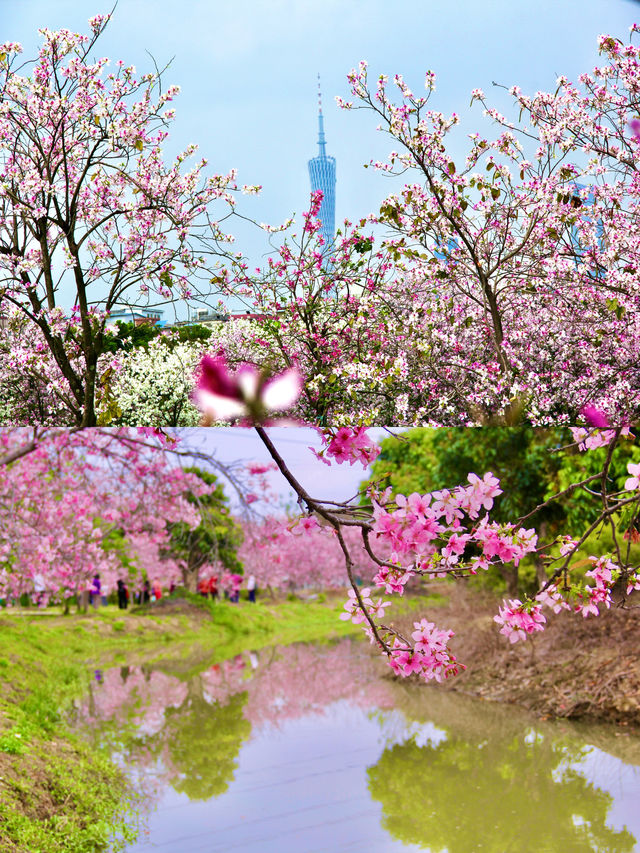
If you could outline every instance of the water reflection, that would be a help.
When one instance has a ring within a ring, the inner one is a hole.
[[[233,694],[225,704],[217,703],[209,704],[203,695],[189,695],[187,701],[178,708],[169,709],[166,716],[166,724],[162,733],[161,748],[167,748],[168,756],[164,759],[168,770],[168,780],[176,791],[185,793],[191,800],[206,800],[224,793],[233,778],[241,745],[250,736],[251,724],[242,714],[247,698],[247,692]]]
[[[404,842],[418,844],[435,852],[462,853],[479,850],[501,853],[508,851],[615,851],[621,853],[634,850],[635,838],[625,829],[615,830],[605,824],[613,797],[584,779],[578,762],[588,753],[588,748],[555,740],[531,730],[504,736],[494,731],[487,740],[450,735],[437,744],[418,745],[413,739],[386,749],[376,764],[368,770],[369,788],[373,798],[383,803],[383,825],[392,836]]]
[[[324,646],[295,645],[286,649],[276,648],[241,655],[205,668],[183,680],[149,666],[125,666],[104,671],[100,680],[90,680],[86,699],[75,709],[75,722],[90,732],[93,743],[107,743],[123,764],[132,769],[147,801],[156,800],[166,785],[194,800],[205,800],[225,792],[233,778],[240,748],[253,729],[278,728],[288,721],[311,715],[324,715],[334,702],[347,698],[358,708],[393,708],[393,688],[376,677],[377,661],[353,655],[350,640]]]
[[[108,744],[152,805],[161,806],[149,820],[151,835],[138,849],[187,850],[350,850],[389,851],[413,849],[467,853],[471,851],[633,851],[640,831],[635,805],[640,795],[640,740],[611,729],[582,729],[566,724],[542,723],[515,709],[391,680],[362,645],[346,640],[322,646],[304,645],[252,652],[178,676],[180,662],[102,670],[98,680],[92,671],[86,697],[76,710],[77,723],[96,740]],[[624,785],[615,786],[615,777],[624,773]],[[194,831],[184,836],[185,824]]]

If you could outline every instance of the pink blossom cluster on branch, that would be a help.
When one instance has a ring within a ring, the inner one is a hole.
[[[525,526],[527,520],[548,505],[580,489],[597,498],[592,486],[600,486],[602,511],[580,536],[560,535],[554,544],[560,556],[547,555],[547,580],[535,596],[505,601],[494,619],[512,644],[544,629],[547,620],[543,606],[557,614],[566,609],[587,616],[612,605],[612,590],[617,581],[623,581],[627,596],[640,588],[640,566],[634,565],[628,548],[624,559],[614,517],[622,519],[622,528],[634,529],[640,509],[640,464],[627,462],[628,477],[621,492],[611,489],[609,473],[612,459],[621,438],[632,438],[628,426],[609,430],[604,416],[592,430],[574,430],[575,449],[607,448],[602,470],[570,485],[521,518],[499,523],[491,518],[495,498],[502,493],[499,480],[489,472],[482,477],[470,472],[467,484],[426,494],[396,494],[392,500],[389,489],[380,495],[373,486],[368,491],[370,506],[318,502],[299,484],[264,429],[256,430],[280,470],[299,495],[299,501],[313,516],[303,516],[287,530],[290,536],[294,530],[306,543],[320,531],[319,519],[335,534],[351,585],[341,618],[362,625],[369,639],[383,652],[396,673],[405,676],[417,673],[426,680],[448,678],[462,668],[448,646],[454,634],[425,619],[415,623],[410,639],[385,622],[390,601],[374,594],[373,584],[387,595],[402,594],[411,578],[456,579],[519,562],[528,555],[544,551],[550,546],[538,547],[536,529]],[[614,553],[588,558],[589,568],[583,578],[577,571],[581,563],[575,556],[595,532],[611,524],[614,534]],[[357,547],[363,548],[375,570],[372,584],[361,588],[355,579],[358,572],[354,555]],[[332,458],[338,463],[350,460],[349,454],[339,453]],[[277,543],[281,534],[271,532],[272,540]],[[589,421],[595,423],[595,416],[590,412]]]

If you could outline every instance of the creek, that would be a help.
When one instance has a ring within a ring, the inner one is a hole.
[[[623,727],[589,726],[562,721],[542,721],[515,707],[481,701],[454,692],[395,680],[364,643],[349,638],[326,644],[303,644],[250,651],[221,663],[183,663],[168,656],[147,665],[128,665],[89,672],[86,696],[73,707],[72,724],[124,768],[140,798],[141,820],[138,840],[127,853],[213,851],[292,853],[430,851],[507,853],[609,851],[619,853],[640,849],[640,735]]]

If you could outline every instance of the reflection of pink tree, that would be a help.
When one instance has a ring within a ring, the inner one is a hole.
[[[165,786],[170,785],[196,799],[208,798],[224,791],[235,770],[238,751],[252,729],[259,731],[265,726],[324,712],[335,701],[346,700],[363,708],[389,708],[393,706],[392,685],[379,679],[379,670],[376,659],[366,654],[354,654],[353,641],[345,639],[335,644],[317,647],[302,644],[247,653],[209,667],[185,681],[147,667],[123,667],[98,673],[77,713],[78,722],[91,729],[99,740],[110,743],[128,767],[135,767],[137,787],[149,802],[156,800]]]
[[[200,675],[206,694],[210,699],[223,703],[237,691],[246,690],[248,694],[245,716],[257,730],[266,725],[276,725],[283,720],[300,718],[309,714],[322,714],[331,703],[346,699],[363,708],[389,708],[394,705],[390,685],[380,680],[376,658],[355,653],[352,640],[344,639],[336,643],[325,646],[302,644],[265,650],[250,654],[249,662],[242,656],[211,667]]]
[[[138,734],[148,737],[160,734],[170,708],[176,710],[195,701],[203,700],[210,705],[226,705],[235,694],[247,691],[248,697],[244,715],[256,727],[323,711],[330,703],[346,698],[362,707],[392,707],[390,687],[379,679],[380,672],[377,660],[366,654],[355,654],[351,639],[343,639],[336,643],[324,646],[299,644],[240,655],[211,666],[185,681],[147,667],[121,667],[107,670],[91,683],[88,694],[78,710],[78,720],[91,727],[108,727],[136,729]]]
[[[147,735],[156,734],[162,727],[166,710],[170,707],[179,707],[185,700],[187,693],[187,685],[176,678],[145,667],[122,667],[107,670],[96,680],[91,681],[87,699],[80,705],[79,718],[81,722],[91,727],[106,723],[115,723],[117,727],[132,726]]]
[[[390,708],[394,705],[390,684],[380,680],[376,659],[354,653],[353,641],[344,639],[337,643],[321,647],[299,644],[275,652],[272,658],[259,667],[248,686],[248,700],[245,713],[254,727],[260,728],[266,724],[275,725],[284,720],[300,718],[311,713],[323,714],[332,702],[346,699],[362,708]]]

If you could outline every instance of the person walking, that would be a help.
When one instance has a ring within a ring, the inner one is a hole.
[[[208,586],[208,591],[211,598],[214,602],[217,598],[218,592],[218,580],[217,576],[213,576],[209,579]]]
[[[97,572],[93,578],[91,587],[90,592],[90,602],[95,610],[98,607],[101,593],[101,585],[100,576]]]
[[[117,587],[118,605],[119,609],[126,609],[128,604],[128,598],[126,585],[122,579],[118,579],[117,583]]]
[[[247,585],[248,595],[249,601],[255,603],[256,601],[256,594],[257,588],[255,576],[252,573],[247,580]]]

